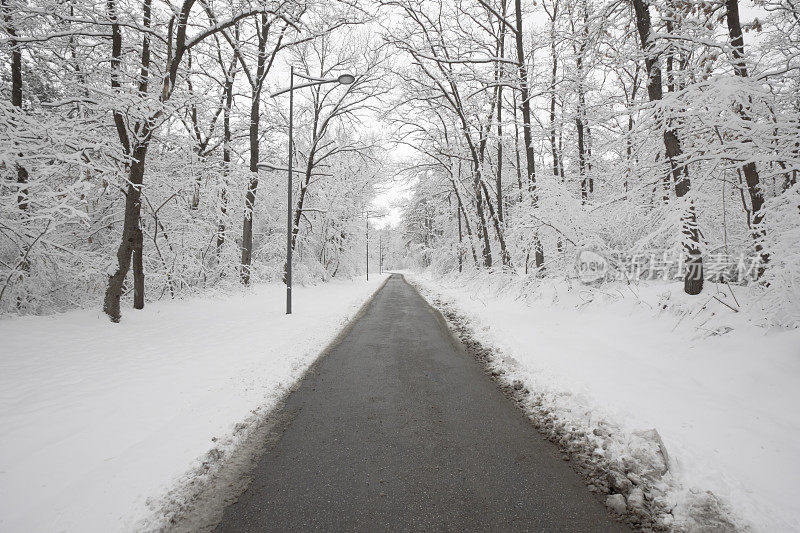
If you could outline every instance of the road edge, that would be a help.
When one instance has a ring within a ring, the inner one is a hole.
[[[376,297],[394,274],[390,274],[366,299],[351,318],[342,326],[338,332],[320,351],[316,358],[294,382],[282,392],[278,400],[269,408],[263,407],[253,411],[253,415],[236,425],[234,436],[241,435],[240,440],[222,454],[216,447],[206,453],[200,461],[200,465],[190,468],[173,487],[163,494],[148,499],[148,506],[154,511],[149,517],[135,526],[135,530],[160,531],[180,533],[188,533],[213,531],[222,520],[225,509],[236,502],[252,483],[252,473],[260,458],[278,442],[292,418],[285,410],[286,401],[310,375],[316,372],[322,360],[339,345],[358,320],[364,316]]]
[[[455,345],[459,346],[466,356],[473,358],[487,376],[497,388],[513,405],[545,440],[549,441],[554,445],[553,450],[556,456],[560,455],[584,483],[588,492],[602,505],[606,508],[607,515],[613,521],[639,531],[665,531],[654,523],[641,524],[642,516],[627,513],[622,515],[613,512],[608,508],[603,499],[604,494],[594,491],[589,488],[606,476],[606,472],[587,469],[566,443],[546,433],[538,420],[540,414],[527,408],[526,401],[531,391],[521,383],[509,382],[492,365],[495,356],[496,348],[484,344],[476,338],[469,324],[469,320],[454,306],[448,304],[430,290],[404,276],[404,280],[413,288],[431,309],[442,327],[446,330]]]

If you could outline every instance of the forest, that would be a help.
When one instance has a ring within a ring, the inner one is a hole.
[[[602,253],[622,279],[683,279],[686,294],[697,295],[707,282],[746,285],[758,294],[760,316],[774,324],[797,325],[800,193],[797,183],[798,159],[798,8],[791,1],[761,2],[740,6],[738,1],[591,1],[493,2],[478,0],[474,2],[394,2],[403,15],[390,41],[407,56],[409,66],[399,71],[405,121],[400,129],[425,159],[404,169],[418,180],[406,220],[418,264],[445,271],[479,268],[539,276],[574,277],[574,256],[586,249]]]
[[[299,76],[323,78],[351,72],[358,73],[352,85],[318,85],[296,93],[293,249],[297,248],[294,270],[299,282],[357,273],[354,249],[363,250],[365,216],[386,156],[377,128],[360,124],[387,92],[386,54],[374,35],[365,30],[366,13],[356,6],[322,2],[182,2],[19,2],[11,0],[2,4],[5,61],[2,113],[2,213],[0,309],[12,313],[47,313],[102,301],[105,312],[116,322],[121,317],[121,300],[141,310],[147,301],[206,289],[281,278],[285,262],[285,212],[286,164],[287,96],[270,97],[270,92],[290,84],[287,62],[295,65]]]
[[[424,267],[440,273],[469,271],[537,283],[550,277],[574,277],[576,255],[592,249],[625,279],[681,279],[686,293],[695,296],[709,283],[744,286],[755,295],[761,319],[772,325],[797,326],[800,315],[800,99],[799,95],[800,9],[792,0],[686,0],[382,0],[378,1],[124,0],[2,0],[3,54],[0,143],[0,314],[44,314],[98,304],[116,322],[127,304],[141,310],[147,301],[283,278],[285,268],[288,95],[270,96],[288,86],[292,66],[298,82],[354,75],[353,84],[317,84],[294,92],[294,184],[290,243],[295,255],[295,276],[301,284],[361,274],[376,196],[392,186],[402,219],[396,227],[382,226],[382,243],[372,249],[398,267]]]

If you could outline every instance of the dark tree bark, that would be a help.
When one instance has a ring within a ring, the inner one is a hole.
[[[318,163],[316,159],[320,140],[324,137],[329,123],[330,117],[326,120],[322,120],[322,105],[319,98],[318,92],[314,100],[314,117],[312,125],[312,137],[303,178],[294,211],[291,244],[291,250],[295,250],[300,227],[301,218],[303,214],[304,202],[311,182],[312,174],[316,164]]]
[[[120,320],[120,301],[126,276],[131,266],[132,258],[136,252],[136,259],[133,263],[134,293],[134,307],[141,310],[144,306],[144,277],[142,256],[143,250],[143,240],[140,226],[141,206],[141,189],[145,172],[145,162],[151,134],[151,121],[147,120],[138,124],[138,138],[135,144],[131,143],[125,119],[120,112],[115,110],[113,114],[116,127],[124,153],[131,157],[124,215],[122,240],[117,252],[118,269],[110,276],[104,300],[104,310],[114,323]],[[112,89],[117,90],[121,88],[120,75],[122,56],[122,35],[120,26],[117,21],[116,4],[115,0],[108,0],[106,5],[112,31],[111,82]],[[150,67],[150,33],[144,32],[141,55],[138,92],[143,95],[147,93]],[[149,28],[151,19],[151,0],[145,0],[143,4],[143,22],[145,27]],[[167,99],[169,80],[165,80],[165,88],[161,99]],[[178,41],[179,48],[183,48],[185,41],[185,17],[183,39]]]
[[[475,195],[475,203],[479,224],[477,229],[478,237],[482,244],[483,265],[488,268],[492,266],[493,261],[488,233],[488,228],[484,205],[483,194],[481,185],[483,181],[482,170],[483,166],[482,147],[476,147],[471,136],[466,115],[462,105],[457,87],[453,81],[449,81],[452,93],[445,93],[461,123],[461,129],[468,148],[471,161],[472,181],[473,191]]]
[[[187,76],[186,81],[187,89],[191,99],[189,110],[189,118],[191,122],[191,131],[194,137],[195,143],[194,150],[199,162],[201,166],[205,165],[207,156],[209,155],[208,147],[211,140],[216,120],[224,105],[224,96],[216,115],[212,118],[210,132],[204,137],[201,127],[199,116],[195,100],[194,89],[191,76]],[[199,208],[201,192],[201,175],[198,175],[195,179],[193,195],[190,204],[190,209],[195,210]],[[187,67],[190,72],[192,71],[192,55],[187,53]]]
[[[258,134],[260,125],[260,96],[254,95],[251,103],[250,114],[249,140],[250,154],[250,168],[251,176],[248,183],[248,187],[245,197],[245,213],[243,223],[241,265],[241,280],[243,284],[249,285],[252,261],[253,233],[253,213],[258,185],[258,164],[260,155]]]
[[[132,256],[139,240],[141,204],[141,191],[145,170],[146,156],[154,128],[164,111],[163,107],[151,115],[130,125],[131,131],[137,132],[133,140],[128,133],[129,124],[119,109],[112,112],[116,129],[125,155],[130,157],[129,182],[127,186],[122,238],[117,253],[117,269],[110,275],[104,299],[104,310],[114,322],[120,321],[120,304],[125,278],[130,269]],[[250,13],[244,12],[224,23],[215,25],[187,42],[187,28],[189,16],[196,0],[183,0],[179,14],[168,24],[168,48],[165,60],[165,72],[157,98],[162,105],[172,97],[183,58],[189,48],[203,39],[222,31]],[[111,89],[118,92],[122,87],[120,76],[123,57],[121,25],[118,20],[116,0],[106,0],[106,12],[111,28]],[[143,0],[144,26],[138,92],[142,95],[147,94],[150,68],[150,46],[151,0]],[[141,270],[142,266],[138,260],[134,262],[134,303],[144,302],[144,274]]]
[[[457,217],[458,223],[458,238],[459,236],[457,255],[459,272],[463,272],[463,234],[461,217],[461,213],[460,202],[456,206]]]
[[[134,293],[134,309],[144,309],[145,287],[145,279],[143,261],[143,239],[140,214],[141,203],[140,200],[136,212],[137,221],[133,233],[133,265]],[[143,27],[147,30],[143,32],[142,42],[141,65],[138,90],[141,95],[146,95],[148,88],[150,67],[151,69],[150,35],[148,31],[151,26],[151,8],[152,0],[143,0]],[[143,151],[140,185],[142,184],[145,170],[144,162],[145,156]],[[141,186],[137,194],[141,195]],[[147,124],[148,131],[151,124]],[[145,144],[144,150],[148,149]]]
[[[563,169],[560,161],[559,152],[556,139],[556,89],[558,65],[558,56],[556,48],[556,37],[555,26],[559,8],[559,3],[557,1],[553,3],[552,12],[548,12],[550,19],[550,34],[551,70],[550,85],[549,89],[550,95],[549,120],[549,138],[551,150],[553,176],[559,176],[563,179]]]
[[[484,144],[479,147],[476,147],[471,136],[467,119],[465,112],[463,108],[457,88],[454,82],[449,81],[452,91],[453,107],[459,117],[463,134],[466,142],[468,146],[472,165],[473,191],[475,195],[475,203],[478,220],[480,224],[477,229],[479,239],[482,243],[482,247],[483,265],[488,268],[492,266],[493,261],[488,232],[488,226],[486,216],[484,209],[484,202],[482,189],[483,177],[482,173],[483,163],[482,148]]]
[[[520,105],[523,121],[523,135],[525,146],[527,173],[529,183],[529,187],[534,196],[534,204],[536,203],[535,196],[536,181],[535,168],[535,157],[533,146],[531,120],[530,95],[528,85],[527,69],[525,64],[524,41],[521,0],[515,0],[516,18],[515,43],[516,47],[518,76],[520,96]]]
[[[626,162],[627,160],[626,176],[624,184],[624,189],[627,194],[629,187],[629,182],[632,174],[633,160],[633,142],[632,137],[634,126],[634,121],[632,108],[634,104],[639,87],[639,67],[637,63],[636,69],[632,77],[631,88],[631,93],[629,98],[626,103],[627,110],[628,114],[626,136]]]
[[[646,0],[633,0],[637,28],[642,49],[645,54],[645,66],[648,77],[647,86],[649,101],[656,103],[663,99],[662,75],[651,34],[652,30],[649,6]],[[694,205],[690,204],[689,208],[682,218],[683,225],[682,229],[687,269],[684,280],[684,291],[691,295],[699,294],[703,287],[703,261],[699,246],[699,233]],[[688,168],[685,164],[681,164],[682,150],[677,132],[668,123],[663,126],[663,139],[666,153],[670,166],[677,198],[683,198],[690,190],[690,182]],[[659,112],[658,117],[663,120]]]
[[[479,232],[479,236],[483,243],[483,262],[485,267],[491,267],[493,262],[490,244],[488,234],[486,218],[483,206],[483,197],[481,185],[483,181],[482,179],[480,165],[476,158],[473,162],[473,187],[476,199],[476,209],[480,221]]]
[[[671,39],[666,46],[666,59],[665,63],[666,69],[666,82],[668,92],[673,93],[677,90],[675,78],[675,70],[674,66],[675,58],[675,48]],[[674,22],[670,14],[670,16],[665,17],[665,24],[666,30],[669,35],[672,35],[674,31]],[[673,3],[669,0],[667,0],[667,7],[674,15],[675,11]]]
[[[588,145],[588,125],[586,121],[586,113],[584,73],[584,57],[588,43],[588,6],[583,1],[583,27],[580,33],[580,43],[575,50],[576,58],[577,84],[577,107],[575,121],[576,125],[580,187],[582,204],[586,204],[593,190],[593,180],[587,172],[589,150]]]
[[[118,266],[115,272],[110,276],[104,302],[104,312],[115,322],[120,321],[120,301],[125,279],[130,268],[132,255],[137,245],[141,251],[140,236],[141,232],[139,225],[141,206],[141,186],[143,181],[147,145],[137,145],[132,155],[133,160],[129,172],[129,183],[126,192],[125,212],[123,224],[123,237],[117,252],[117,258]],[[133,281],[140,280],[140,293],[133,296],[136,303],[144,298],[143,275],[137,270]]]
[[[498,75],[497,96],[497,158],[496,187],[498,200],[497,203],[497,216],[501,226],[504,222],[503,181],[502,179],[503,167],[503,126],[502,122],[503,100],[503,84],[504,70],[502,61],[497,68]],[[498,57],[505,57],[505,28],[502,23],[499,26]],[[504,18],[507,16],[507,8],[506,1],[502,0],[501,13]]]
[[[503,234],[503,228],[496,211],[493,206],[488,188],[482,179],[480,184],[495,230],[501,249],[501,258],[503,266],[511,266],[510,259],[510,255],[507,250],[505,240]],[[495,109],[501,109],[496,100],[490,109],[486,124],[486,134],[484,134],[481,127],[480,142],[478,152],[478,165],[481,169],[484,165],[487,144]],[[502,197],[501,188],[499,188],[497,194],[497,203],[499,207],[502,203]],[[500,95],[500,84],[494,92],[494,98],[499,99]],[[496,80],[499,75],[499,72],[496,72]]]
[[[578,161],[581,195],[581,200],[582,204],[586,204],[588,202],[590,190],[592,188],[589,182],[591,178],[588,177],[586,171],[586,151],[585,142],[584,123],[583,119],[578,116],[575,120],[576,124],[577,136]],[[579,104],[579,108],[582,108],[581,104]]]
[[[517,178],[518,190],[518,200],[521,204],[523,200],[523,192],[522,171],[519,147],[520,141],[519,129],[517,119],[517,107],[516,104],[512,106],[514,119],[515,141],[515,158],[516,166],[515,164]]]
[[[503,139],[502,116],[502,85],[499,84],[497,98],[497,134],[498,138],[497,145],[497,161],[496,180],[497,202],[497,208],[498,220],[502,225],[504,221],[503,194],[503,182],[502,178],[503,170]]]
[[[482,189],[487,199],[487,204],[495,229],[496,234],[501,248],[501,256],[502,264],[507,267],[511,267],[511,257],[507,250],[506,244],[501,226],[498,218],[492,205],[491,201],[488,200],[490,197],[488,189],[485,183],[481,182]]]
[[[530,96],[528,86],[527,69],[525,64],[524,41],[521,0],[515,0],[515,40],[517,59],[517,65],[520,88],[520,104],[523,121],[523,136],[525,144],[526,164],[528,181],[532,199],[534,209],[538,202],[536,189],[535,156],[533,145],[531,119]],[[540,268],[544,262],[544,255],[542,247],[537,235],[534,240],[536,268]]]
[[[225,102],[223,112],[223,180],[226,180],[230,169],[231,157],[232,153],[231,148],[232,135],[230,122],[233,99],[233,87],[235,79],[235,65],[232,65],[227,73],[223,92]],[[220,218],[217,230],[217,240],[216,245],[218,256],[225,241],[226,235],[227,193],[227,182],[224,182],[221,192],[221,201]]]
[[[309,154],[308,165],[301,184],[296,204],[294,211],[292,233],[291,247],[293,251],[295,250],[300,227],[301,218],[303,214],[303,207],[305,198],[307,194],[311,179],[311,173],[314,165],[313,154]]]
[[[11,56],[11,105],[22,112],[23,95],[22,58],[20,43],[16,40],[17,35],[10,6],[6,0],[2,0],[1,6],[6,31],[9,37],[9,45]],[[16,180],[18,185],[17,200],[17,206],[21,212],[23,218],[27,217],[29,205],[29,191],[27,187],[29,176],[26,167],[16,163]],[[29,255],[30,249],[25,243],[20,251],[19,273],[19,281],[23,281],[26,273],[30,271],[30,262]],[[24,302],[23,295],[19,295],[16,302],[17,308],[21,308]],[[20,158],[23,153],[19,153]]]
[[[756,251],[760,255],[763,267],[769,260],[769,256],[763,250],[761,242],[764,234],[758,227],[763,218],[763,211],[764,197],[760,187],[759,174],[755,162],[749,161],[742,167],[751,203],[751,208],[753,215],[753,224],[756,228],[754,235]],[[744,57],[744,43],[739,14],[738,0],[726,0],[726,18],[732,50],[734,73],[741,78],[748,78],[748,71]],[[744,121],[751,121],[750,113],[743,105],[738,104],[735,109]],[[763,268],[759,270],[759,275],[763,272]]]
[[[251,174],[245,199],[245,213],[243,223],[241,263],[241,280],[244,285],[249,284],[252,264],[253,230],[253,212],[258,184],[258,166],[260,155],[259,139],[260,119],[260,97],[264,79],[267,61],[266,49],[268,26],[265,14],[261,22],[261,27],[258,33],[258,50],[255,83],[252,87],[252,97],[250,111],[249,142],[250,159],[249,168]]]
[[[13,19],[13,12],[7,0],[3,0],[1,4],[6,31],[9,37],[8,44],[9,44],[11,60],[11,105],[22,111],[23,95],[22,56],[20,45],[16,38],[17,34]],[[18,192],[17,205],[20,210],[27,211],[29,203],[28,194],[28,190],[26,186],[28,182],[28,172],[23,166],[18,164],[16,167],[17,175],[17,181],[19,188]]]
[[[455,180],[450,179],[457,199],[459,211],[463,217],[466,231],[475,265],[479,265],[477,254],[472,237],[473,234],[469,220],[466,212]]]
[[[253,233],[253,213],[258,185],[258,166],[260,154],[259,142],[260,120],[260,103],[261,93],[266,76],[269,72],[276,56],[281,47],[281,43],[287,27],[283,26],[276,44],[271,53],[267,54],[267,41],[271,26],[266,13],[262,13],[258,36],[258,50],[255,76],[250,76],[252,97],[250,113],[249,141],[250,153],[250,170],[251,174],[245,199],[245,211],[243,223],[242,238],[241,269],[240,276],[243,284],[249,285],[252,263]],[[240,63],[243,69],[247,68],[239,55]]]
[[[137,227],[134,231],[134,238],[132,248],[134,287],[134,309],[143,309],[145,297],[145,279],[143,261],[143,233],[141,229]]]
[[[114,323],[121,319],[120,301],[126,276],[129,270],[139,224],[141,205],[141,186],[144,174],[144,169],[147,146],[139,144],[132,150],[125,120],[121,113],[115,110],[113,116],[124,154],[131,156],[132,161],[129,170],[129,182],[127,186],[123,225],[122,240],[117,252],[117,269],[110,275],[104,299],[104,311]],[[122,36],[121,29],[117,21],[116,4],[115,0],[108,0],[106,6],[112,32],[111,75],[111,87],[115,90],[121,89],[120,74],[122,51]]]

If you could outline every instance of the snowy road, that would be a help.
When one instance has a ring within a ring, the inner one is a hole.
[[[398,274],[392,277],[340,343],[309,374],[284,407],[292,419],[280,440],[257,464],[252,485],[226,512],[217,531],[358,530],[457,530],[622,531],[625,527],[615,522],[548,441],[544,441],[525,418],[485,375],[479,365],[452,341],[440,317]]]

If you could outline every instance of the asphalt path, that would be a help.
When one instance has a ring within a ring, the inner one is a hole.
[[[259,459],[250,487],[226,510],[217,532],[268,531],[623,531],[627,528],[611,519],[601,502],[563,460],[553,444],[543,439],[514,404],[502,394],[476,361],[451,336],[441,316],[399,275],[393,275],[341,340],[316,364],[286,401],[284,409],[289,422],[279,440]]]

